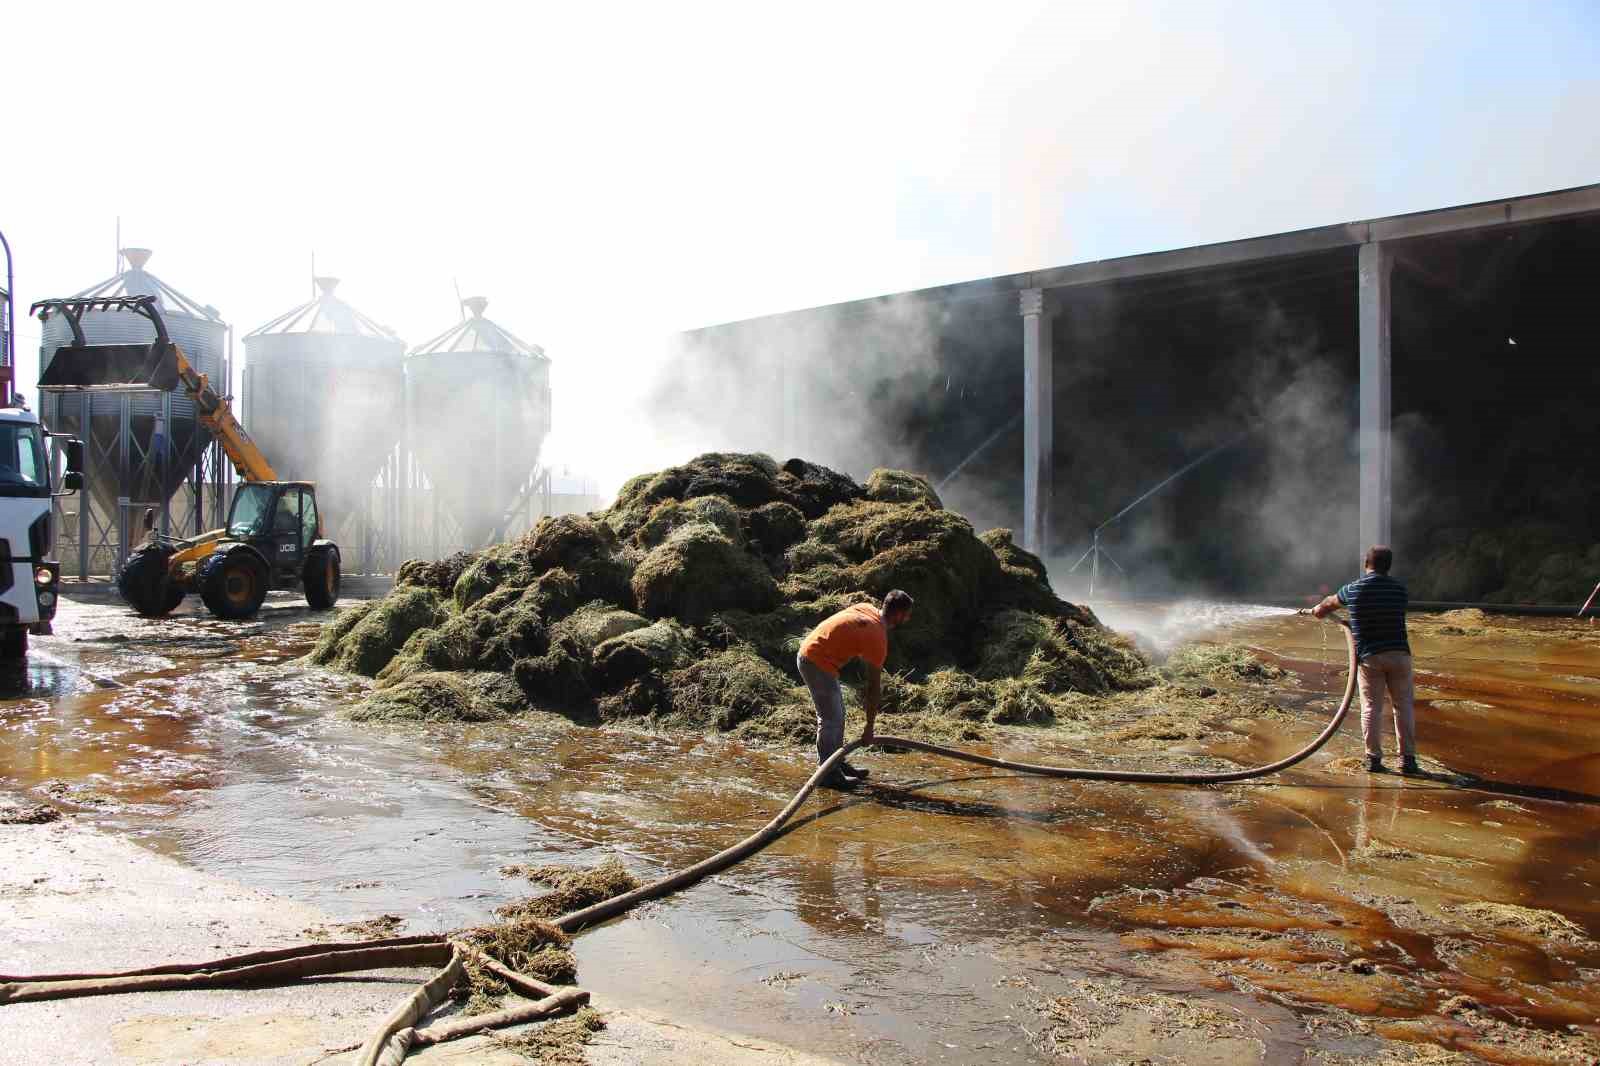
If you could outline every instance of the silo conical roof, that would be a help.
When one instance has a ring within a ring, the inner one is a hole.
[[[139,295],[156,296],[162,314],[179,314],[220,323],[220,312],[210,305],[202,305],[168,285],[146,270],[145,266],[153,253],[147,248],[124,248],[119,251],[128,264],[128,269],[75,295],[79,298],[105,298]]]
[[[483,297],[470,297],[462,300],[462,305],[471,313],[462,322],[436,337],[420,345],[409,354],[413,357],[423,355],[484,352],[522,355],[540,359],[548,359],[540,346],[523,341],[484,316],[488,300]]]
[[[391,330],[360,312],[334,294],[340,279],[332,277],[318,277],[314,280],[320,291],[317,297],[286,312],[247,334],[246,339],[271,335],[320,334],[367,337],[395,341],[399,339]]]

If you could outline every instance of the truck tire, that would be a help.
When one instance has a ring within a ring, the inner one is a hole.
[[[302,570],[302,583],[307,602],[312,609],[323,610],[331,608],[338,600],[342,581],[340,557],[337,549],[329,547],[313,547],[309,553]]]
[[[138,548],[130,554],[118,576],[118,589],[123,598],[141,615],[148,617],[160,617],[169,613],[179,605],[184,597],[184,590],[169,579],[169,561],[175,550],[159,544]]]
[[[19,663],[26,658],[28,651],[28,631],[25,626],[13,625],[4,628],[0,633],[0,663]]]
[[[214,616],[226,619],[241,619],[251,617],[259,611],[268,590],[269,574],[267,567],[255,552],[248,550],[236,550],[213,555],[204,566],[199,581],[203,601]]]

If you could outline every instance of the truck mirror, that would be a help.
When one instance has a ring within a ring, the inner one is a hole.
[[[73,492],[81,490],[84,484],[84,475],[77,471],[68,471],[63,474],[61,485],[61,492]]]
[[[65,472],[68,478],[75,474],[79,475],[77,484],[81,485],[82,479],[81,475],[85,465],[85,454],[84,441],[77,439],[68,439],[65,444]]]

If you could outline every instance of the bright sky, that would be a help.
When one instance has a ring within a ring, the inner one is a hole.
[[[647,425],[621,435],[601,422],[652,377],[666,335],[683,328],[910,288],[1600,181],[1600,6],[1592,2],[1069,3],[550,4],[450,3],[104,4],[81,0],[66,19],[56,4],[12,5],[4,18],[4,75],[13,123],[0,178],[0,222],[16,257],[18,303],[74,292],[113,273],[116,218],[125,245],[154,247],[153,273],[220,311],[241,335],[308,297],[310,266],[345,279],[340,294],[415,345],[456,321],[454,290],[490,297],[489,316],[552,355],[557,428],[547,453],[608,479],[684,457],[640,455]],[[36,372],[37,321],[20,322],[19,371],[25,393]]]

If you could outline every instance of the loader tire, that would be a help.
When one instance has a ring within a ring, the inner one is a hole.
[[[169,562],[174,550],[157,544],[137,549],[129,555],[119,574],[117,583],[120,594],[141,616],[160,617],[169,613],[179,605],[184,597],[183,589],[170,580]]]
[[[306,600],[312,609],[325,610],[333,607],[339,598],[342,579],[340,554],[336,548],[326,547],[314,547],[308,554],[302,570],[302,582]]]
[[[207,562],[200,576],[200,585],[203,601],[214,616],[226,619],[244,619],[258,613],[268,591],[269,573],[265,563],[251,550],[236,550],[223,554],[215,554]]]

